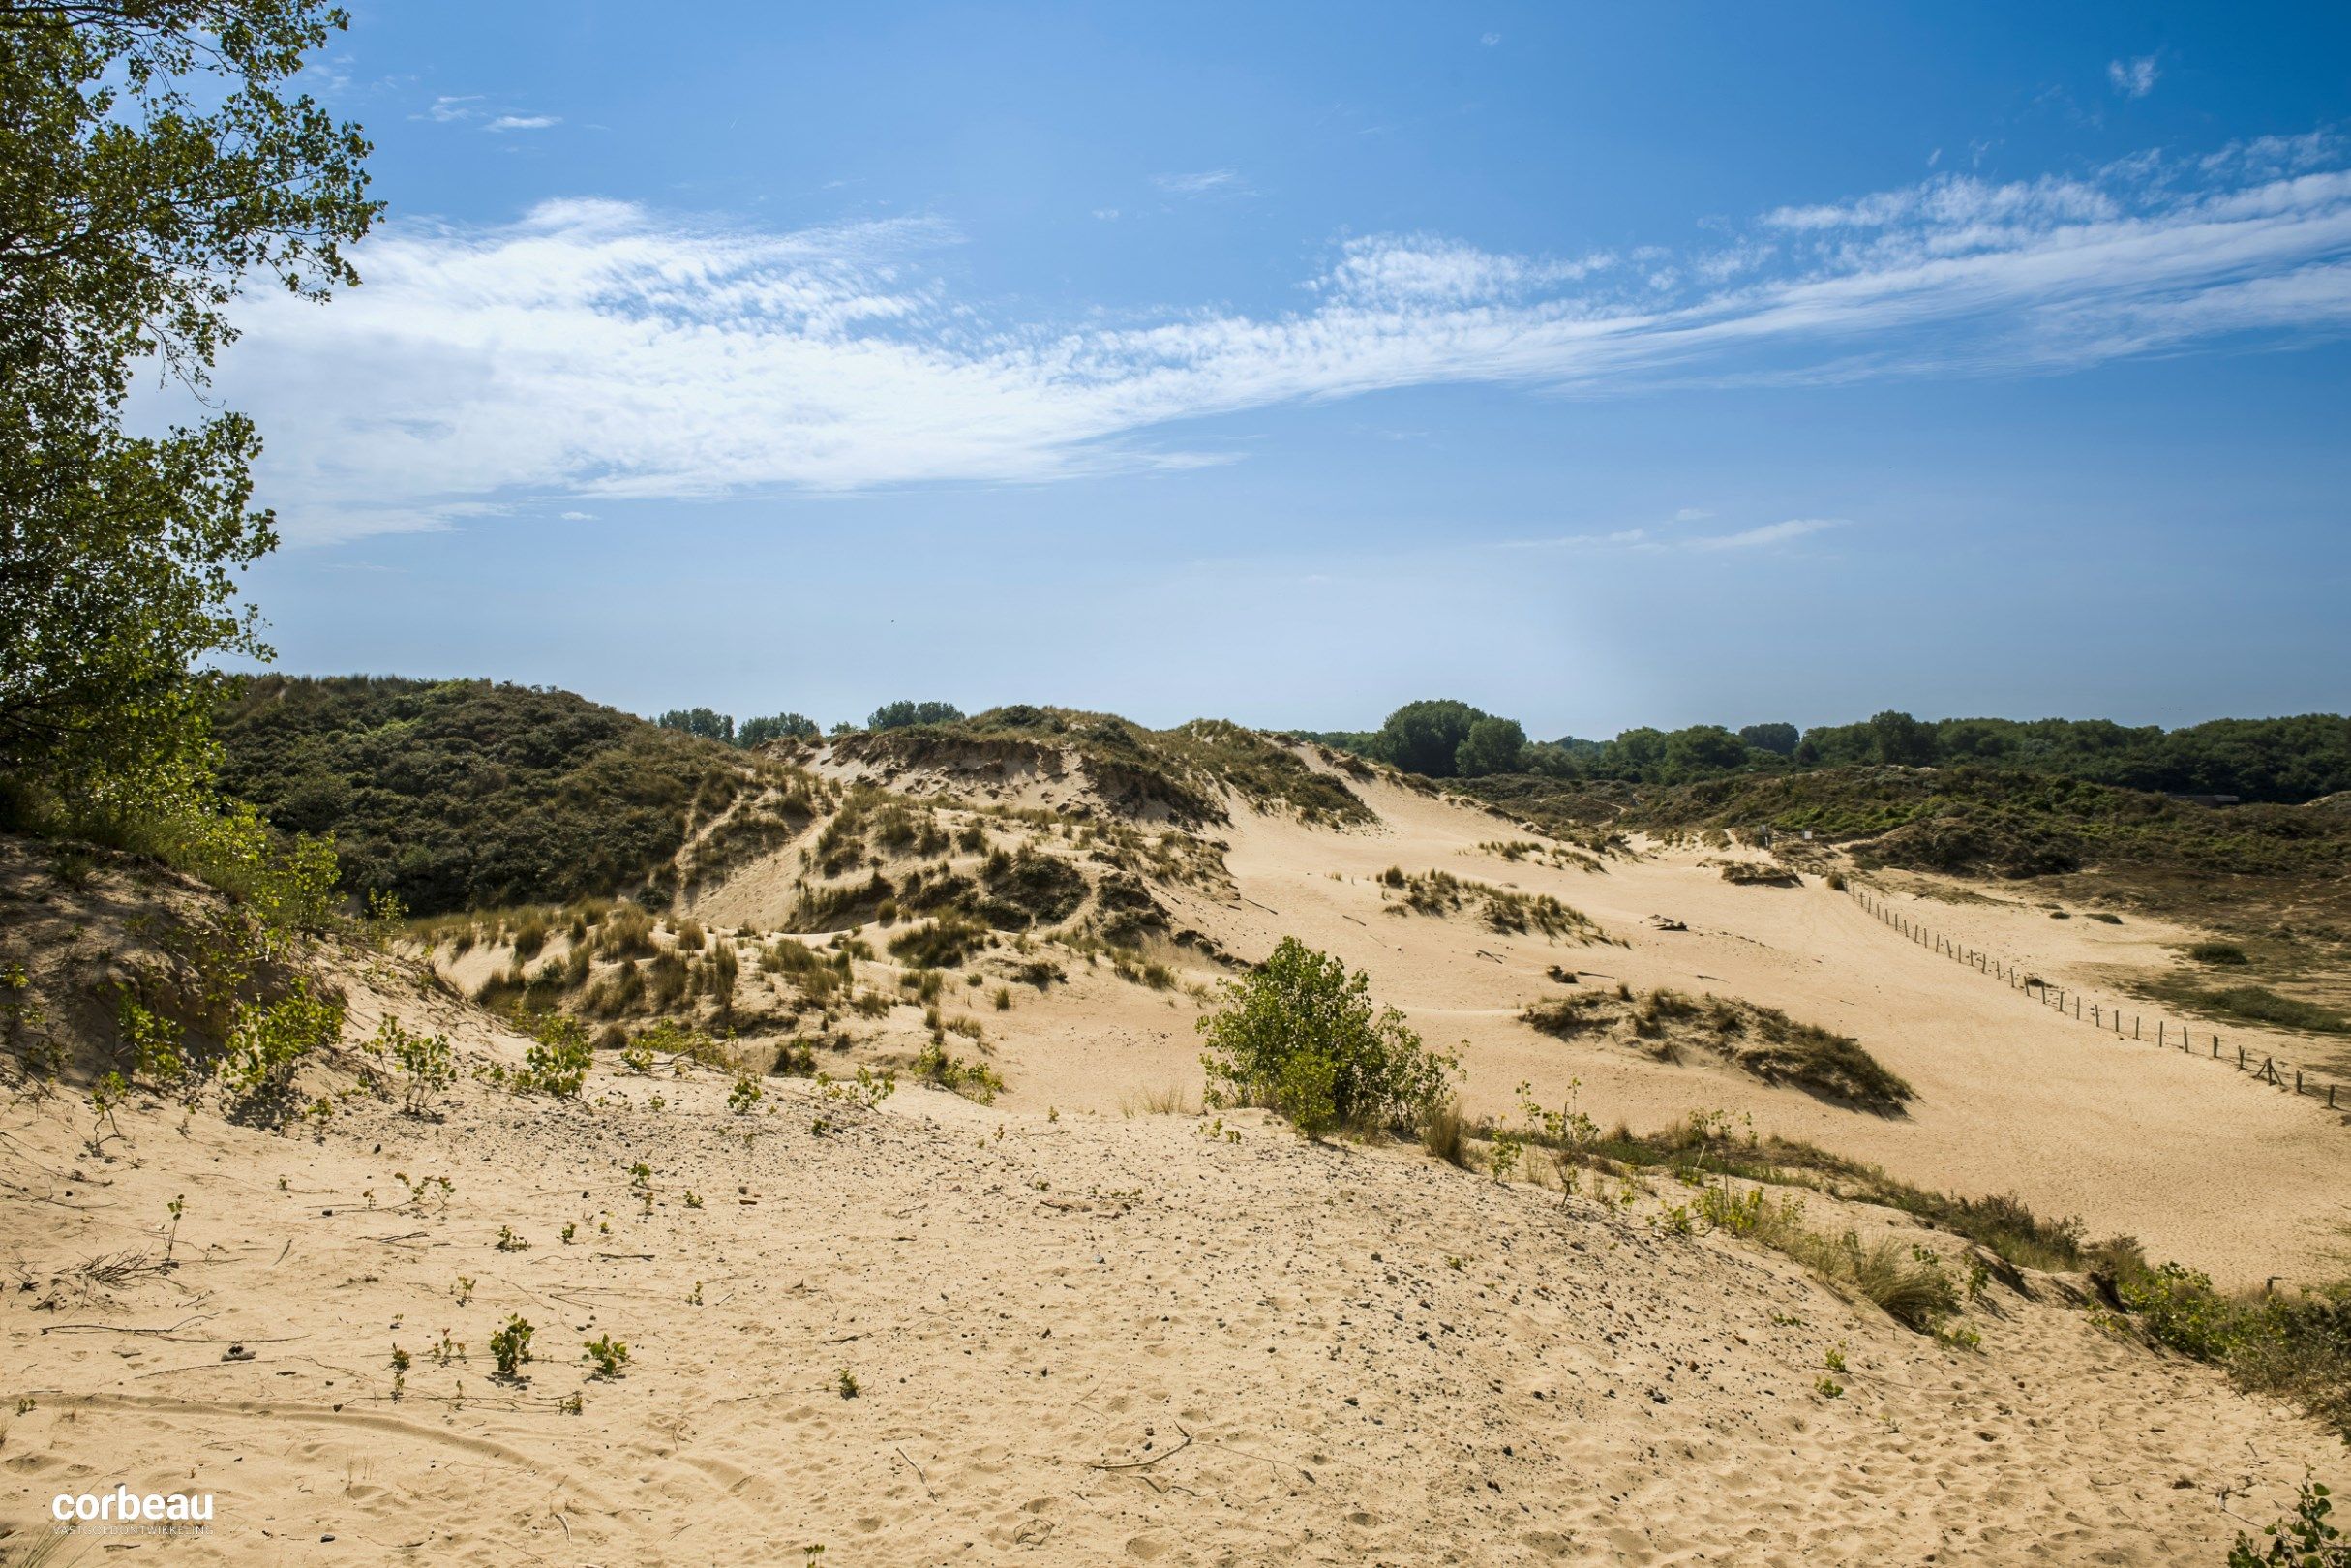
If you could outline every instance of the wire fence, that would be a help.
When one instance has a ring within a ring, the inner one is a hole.
[[[2160,1016],[2151,1018],[2043,980],[2013,961],[1978,950],[1936,932],[1870,890],[1849,880],[1847,895],[1885,925],[1933,952],[1997,980],[2061,1013],[2114,1037],[2232,1064],[2237,1070],[2286,1092],[2322,1098],[2327,1110],[2336,1110],[2339,1091],[2344,1108],[2351,1108],[2351,1086],[2325,1079],[2306,1068],[2278,1061],[2274,1054],[2225,1046],[2219,1033]]]

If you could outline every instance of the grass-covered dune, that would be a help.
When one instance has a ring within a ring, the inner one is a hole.
[[[1082,767],[1096,789],[1113,808],[1136,814],[1162,814],[1174,822],[1193,826],[1225,819],[1225,794],[1262,809],[1294,814],[1307,821],[1335,827],[1370,821],[1371,813],[1342,780],[1311,768],[1272,737],[1222,720],[1199,719],[1158,732],[1114,715],[1031,705],[1011,705],[948,723],[912,725],[859,733],[834,740],[834,754],[851,760],[917,768],[1028,769],[1054,775],[1070,766]]]
[[[334,834],[347,890],[390,892],[418,914],[612,893],[656,873],[671,862],[695,822],[725,808],[740,788],[748,766],[742,754],[559,691],[477,680],[432,681],[382,677],[301,678],[257,678],[214,721],[224,753],[222,784],[283,830]]]

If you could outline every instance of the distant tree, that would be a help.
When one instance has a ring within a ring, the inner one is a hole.
[[[1561,743],[1535,741],[1527,744],[1522,750],[1519,767],[1525,772],[1551,778],[1572,778],[1583,776],[1588,762]]]
[[[1936,732],[1932,726],[1921,723],[1907,712],[1888,709],[1874,715],[1867,724],[1873,738],[1876,760],[1886,764],[1906,766],[1930,766],[1938,760]]]
[[[1781,721],[1744,726],[1737,733],[1738,739],[1749,747],[1787,756],[1793,756],[1801,737],[1795,726]]]
[[[1527,741],[1522,728],[1517,720],[1488,716],[1475,720],[1456,751],[1456,770],[1461,777],[1476,777],[1519,771]]]
[[[1675,781],[1711,776],[1740,769],[1747,764],[1747,745],[1721,726],[1705,725],[1684,728],[1666,737],[1665,761],[1667,775]]]
[[[689,709],[675,709],[662,713],[655,721],[658,726],[731,744],[735,739],[735,727],[733,718],[705,707]]]
[[[237,601],[237,574],[276,544],[271,513],[248,509],[258,438],[250,420],[232,411],[152,435],[126,434],[121,415],[135,377],[162,372],[200,392],[217,351],[236,335],[226,312],[247,283],[267,280],[311,300],[358,281],[342,249],[365,235],[380,206],[365,198],[367,141],[286,84],[347,18],[314,0],[93,0],[88,5],[0,0],[0,818],[60,814],[68,827],[100,832],[202,801],[212,759],[205,725],[223,682],[197,666],[217,652],[267,658],[253,610]]]
[[[879,707],[869,718],[867,728],[877,731],[918,725],[947,724],[960,720],[966,715],[952,704],[944,702],[917,702],[901,700]]]
[[[1602,763],[1611,776],[1636,778],[1654,777],[1665,764],[1667,740],[1666,733],[1645,725],[1621,732],[1609,746]]]
[[[1375,738],[1375,756],[1402,770],[1431,777],[1455,777],[1459,750],[1475,722],[1488,716],[1480,709],[1455,700],[1425,700],[1406,704],[1390,714]]]
[[[1943,721],[1936,726],[1939,754],[1954,760],[1995,761],[2005,757],[2015,749],[2018,739],[2013,726],[1998,720],[1966,719]]]
[[[756,717],[744,720],[736,733],[735,741],[739,746],[750,747],[786,738],[801,739],[814,738],[821,734],[818,725],[812,720],[798,712],[787,712],[769,717]]]

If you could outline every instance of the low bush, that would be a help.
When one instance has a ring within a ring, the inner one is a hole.
[[[901,933],[889,944],[889,951],[906,965],[919,969],[943,969],[960,966],[971,954],[986,945],[991,936],[987,928],[973,921],[944,916],[938,920]]]
[[[1364,972],[1348,976],[1341,960],[1285,937],[1271,956],[1242,980],[1223,982],[1221,1007],[1196,1021],[1210,1048],[1203,1054],[1211,1104],[1251,1103],[1317,1119],[1319,1126],[1299,1128],[1311,1136],[1336,1126],[1363,1132],[1383,1127],[1412,1133],[1449,1098],[1459,1063],[1453,1057],[1430,1051],[1395,1008],[1374,1008]]]
[[[226,1081],[235,1098],[252,1103],[283,1098],[302,1062],[334,1044],[340,1037],[345,1012],[342,1002],[314,995],[308,979],[296,976],[285,995],[270,1003],[240,1004],[226,1042]]]
[[[550,1014],[537,1021],[534,1042],[526,1049],[524,1068],[509,1078],[510,1086],[518,1093],[541,1092],[559,1098],[579,1098],[592,1063],[592,1051],[584,1024],[568,1016]]]
[[[2266,1292],[2229,1296],[2215,1289],[2208,1276],[2175,1263],[2150,1264],[2135,1243],[2121,1239],[2103,1247],[2099,1273],[2115,1298],[2150,1338],[2185,1354],[2221,1366],[2242,1388],[2293,1400],[2351,1441],[2351,1279],[2327,1288],[2289,1295]]]

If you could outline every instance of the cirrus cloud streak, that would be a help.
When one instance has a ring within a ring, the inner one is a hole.
[[[1419,385],[1495,382],[1589,397],[1673,384],[2058,372],[2127,356],[2299,340],[2351,326],[2351,174],[2329,135],[2247,142],[2192,160],[2148,154],[2080,176],[2000,183],[1952,176],[1851,199],[1778,208],[1703,247],[1554,257],[1505,255],[1428,234],[1357,237],[1341,243],[1290,311],[1130,310],[1112,327],[1072,301],[1074,324],[998,321],[952,290],[957,230],[941,220],[904,220],[776,232],[597,200],[547,202],[510,226],[400,226],[369,243],[358,260],[368,283],[321,310],[280,296],[255,296],[220,389],[269,436],[261,488],[297,540],[449,526],[455,518],[601,498],[688,498],[957,483],[1039,483],[1117,467],[1198,466],[1218,454],[1172,449],[1186,421]]]

